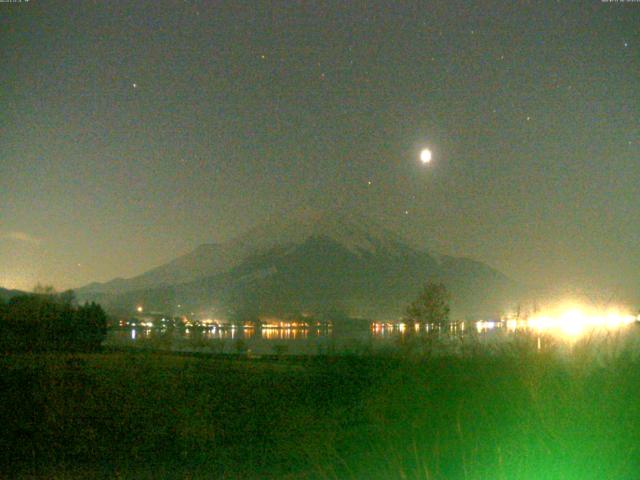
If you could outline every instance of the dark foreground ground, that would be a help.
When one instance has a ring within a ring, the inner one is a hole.
[[[93,478],[152,479],[164,478],[411,479],[640,479],[640,361],[625,353],[600,361],[561,358],[525,348],[451,358],[401,360],[397,357],[347,357],[296,359],[241,359],[119,352],[87,355],[42,354],[0,357],[0,477],[5,478]]]

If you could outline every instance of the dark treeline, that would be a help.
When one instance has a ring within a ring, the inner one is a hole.
[[[0,352],[82,351],[86,352],[98,350],[106,334],[106,314],[100,306],[94,303],[77,306],[72,290],[59,294],[51,292],[22,295],[14,297],[6,302],[0,299]]]

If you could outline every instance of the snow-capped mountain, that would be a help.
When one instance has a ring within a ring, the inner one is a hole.
[[[496,312],[508,303],[514,286],[508,278],[488,266],[473,260],[439,255],[414,248],[394,233],[361,216],[342,211],[310,212],[268,222],[231,241],[220,244],[202,245],[192,252],[164,265],[128,280],[119,279],[103,284],[93,284],[77,291],[82,299],[96,299],[108,306],[125,309],[141,302],[153,309],[172,311],[178,303],[193,310],[214,307],[227,312],[252,312],[256,314],[286,314],[304,311],[318,312],[339,311],[346,316],[397,318],[406,304],[427,280],[444,281],[452,291],[454,311],[458,314]]]
[[[118,278],[102,284],[96,282],[79,289],[80,292],[111,293],[122,293],[128,291],[184,283],[203,277],[227,272],[247,258],[270,250],[274,248],[299,245],[311,237],[323,236],[332,240],[354,253],[383,253],[393,255],[401,254],[409,247],[402,239],[391,231],[380,226],[368,218],[340,210],[324,211],[307,211],[283,218],[279,218],[256,227],[236,238],[221,244],[202,244],[193,251],[166,264],[129,279]]]

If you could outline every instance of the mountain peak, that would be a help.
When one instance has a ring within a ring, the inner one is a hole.
[[[265,311],[298,311],[302,308],[320,311],[328,306],[343,309],[357,316],[373,316],[384,313],[385,318],[393,318],[427,279],[439,279],[449,286],[458,305],[469,304],[477,314],[485,303],[492,308],[503,300],[502,294],[509,280],[482,263],[450,257],[437,257],[425,250],[416,249],[392,231],[356,211],[341,209],[318,210],[306,208],[266,222],[229,241],[219,244],[212,243],[202,244],[191,252],[134,278],[93,286],[80,293],[82,299],[92,299],[102,291],[121,306],[131,302],[129,292],[137,291],[136,295],[148,295],[149,303],[156,302],[158,308],[170,308],[177,300],[182,304],[191,302],[193,308],[209,308],[213,305],[235,309],[244,301],[258,302]]]
[[[357,255],[370,254],[379,254],[389,257],[397,257],[415,253],[415,249],[395,233],[356,211],[339,208],[323,210],[311,208],[304,208],[270,220],[225,243],[203,243],[189,253],[131,279],[117,279],[105,284],[93,284],[84,288],[88,291],[98,291],[115,292],[147,288],[164,285],[174,285],[209,276],[225,273],[250,257],[267,253],[275,249],[299,245],[312,238],[324,237]]]
[[[324,236],[340,244],[354,252],[366,251],[371,252],[380,249],[392,252],[410,248],[404,240],[393,232],[381,226],[371,219],[357,212],[340,208],[322,210],[306,208],[256,227],[230,242],[232,244],[241,244],[248,250],[262,252],[281,245],[300,243],[311,237]]]

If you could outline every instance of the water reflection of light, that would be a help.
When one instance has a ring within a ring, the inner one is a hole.
[[[373,322],[369,325],[372,337],[391,337],[397,335],[404,335],[409,332],[414,331],[422,335],[427,335],[433,333],[445,331],[450,334],[457,335],[464,333],[464,322],[456,322],[446,325],[423,323],[416,323],[412,326],[405,323]]]
[[[269,340],[272,339],[277,339],[278,337],[278,332],[280,331],[273,329],[262,329],[261,334],[262,338]]]
[[[478,334],[489,334],[493,332],[502,332],[512,334],[519,332],[531,332],[539,335],[543,333],[567,339],[573,339],[595,331],[604,331],[608,332],[620,329],[636,321],[640,321],[640,316],[636,317],[619,309],[600,310],[582,306],[569,306],[558,308],[527,319],[509,317],[503,320],[481,320],[470,323]],[[403,323],[373,322],[369,325],[372,337],[391,337],[399,334],[404,335],[409,329],[423,335],[440,332],[455,336],[465,335],[465,322],[453,322],[447,325],[431,324],[415,324],[412,328]]]
[[[251,339],[255,334],[255,329],[253,328],[246,328],[246,326],[243,332],[243,335],[245,339]]]
[[[131,339],[134,340],[136,339],[136,332],[135,328],[132,328],[131,331]]]
[[[212,328],[210,329],[204,329],[202,333],[202,337],[205,339],[212,339],[214,336],[214,329]]]
[[[308,336],[308,329],[292,328],[270,328],[266,329],[261,329],[261,338],[268,340],[289,340],[306,339]]]

